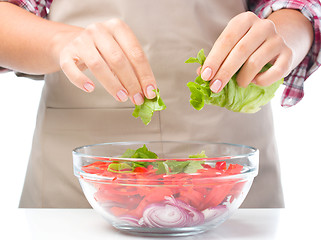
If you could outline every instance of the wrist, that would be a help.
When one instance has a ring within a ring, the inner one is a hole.
[[[294,69],[303,59],[309,51],[312,45],[314,36],[313,31],[313,27],[311,23],[300,11],[292,9],[282,9],[272,13],[267,19],[271,20],[275,25],[276,29],[278,33],[284,40],[288,47],[292,50],[293,54],[293,61],[291,69]]]

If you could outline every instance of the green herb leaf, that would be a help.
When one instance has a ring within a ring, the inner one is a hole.
[[[127,149],[125,152],[121,157],[122,158],[132,158],[151,159],[157,159],[158,157],[156,153],[149,151],[145,144],[144,143],[143,147],[139,148],[136,150],[131,149]],[[136,162],[132,162],[132,168],[134,169],[137,167],[146,167],[151,163],[147,162],[140,162],[134,161]]]
[[[119,157],[124,158],[133,158],[131,157],[135,154],[136,150],[130,149],[128,149]]]
[[[169,160],[167,161],[166,162],[166,163],[171,170],[171,174],[181,173],[185,171],[183,170],[189,165],[189,161],[181,161]]]
[[[152,164],[154,168],[157,168],[156,174],[165,174],[190,173],[196,173],[198,169],[202,169],[203,167],[204,161],[192,160],[181,161],[171,160],[164,161],[156,161],[151,163],[149,162],[140,162],[136,161],[128,163],[123,163],[115,162],[110,164],[108,170],[114,172],[127,171],[133,171],[137,167],[147,167]],[[144,143],[143,147],[139,148],[136,150],[131,149],[127,149],[121,157],[126,158],[131,158],[154,159],[159,159],[156,153],[150,151]],[[205,151],[201,151],[201,153],[189,156],[189,158],[207,158]]]
[[[203,169],[203,168],[202,164],[206,163],[204,161],[192,160],[188,162],[190,163],[185,167],[184,172],[184,173],[188,173],[188,174],[192,173],[196,173],[198,169]]]
[[[108,171],[113,172],[131,172],[133,170],[131,166],[129,164],[125,163],[119,163],[115,162],[110,164],[109,163],[108,170]]]
[[[201,152],[201,153],[193,155],[189,155],[189,158],[207,158],[207,157],[204,150],[202,151]]]
[[[206,59],[206,57],[204,53],[204,50],[202,49],[198,52],[197,56],[198,62],[202,65],[203,65]]]
[[[273,98],[276,91],[283,82],[283,78],[269,86],[259,86],[251,82],[246,88],[239,87],[236,81],[237,72],[230,80],[226,85],[219,93],[215,93],[211,91],[209,85],[209,81],[203,81],[199,75],[194,82],[187,83],[191,93],[190,104],[197,110],[201,110],[205,104],[219,106],[235,112],[254,113],[260,110],[262,106],[266,104]],[[197,54],[198,63],[202,62],[201,64],[202,66],[206,58],[203,49]],[[267,64],[262,68],[261,72],[264,72],[272,66],[271,64]]]
[[[158,163],[157,161],[157,169],[156,174],[164,174],[168,175],[170,172],[169,168],[167,164],[167,161],[161,162],[163,161],[159,161]]]
[[[189,59],[184,62],[186,63],[200,63],[198,59],[196,58],[190,57]]]
[[[153,159],[157,159],[158,157],[156,153],[149,151],[145,144],[144,143],[143,147],[137,149],[133,155],[132,154],[131,158],[136,158]]]
[[[145,96],[144,103],[141,105],[135,105],[135,109],[132,115],[137,118],[140,117],[144,124],[147,125],[149,124],[153,115],[154,111],[160,111],[166,109],[166,106],[160,96],[159,91],[154,90],[156,94],[156,97],[153,99],[147,99]]]

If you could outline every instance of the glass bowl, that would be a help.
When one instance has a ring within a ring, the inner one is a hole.
[[[200,233],[218,226],[230,217],[239,207],[244,200],[252,184],[254,177],[258,174],[259,150],[248,146],[225,143],[169,141],[156,141],[154,142],[123,142],[105,143],[80,147],[73,150],[74,175],[78,178],[83,191],[91,206],[116,228],[130,234],[146,236],[186,236]]]

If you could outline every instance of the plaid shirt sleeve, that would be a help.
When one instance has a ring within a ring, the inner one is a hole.
[[[38,16],[45,18],[48,15],[50,6],[53,0],[0,0],[2,2],[8,2],[12,3],[33,13]]]
[[[312,73],[316,71],[321,64],[321,4],[319,0],[251,0],[247,1],[249,10],[253,11],[261,18],[266,18],[274,11],[285,8],[300,10],[305,17],[310,20],[313,25],[314,31],[314,42],[309,52],[299,65],[285,78],[285,89],[282,95],[281,104],[284,107],[291,107],[298,103],[304,97],[304,82]]]

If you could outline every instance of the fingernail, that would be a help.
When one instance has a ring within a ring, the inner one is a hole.
[[[211,68],[208,67],[207,66],[203,72],[202,71],[201,78],[206,81],[209,80],[210,80],[211,74],[212,76],[212,72]]]
[[[144,100],[141,94],[139,93],[137,93],[133,98],[136,105],[140,105],[143,104]]]
[[[123,102],[127,101],[128,97],[128,96],[125,91],[121,90],[119,91],[118,91],[116,95],[121,102]]]
[[[210,87],[211,91],[215,92],[215,93],[219,92],[220,89],[222,85],[222,82],[219,80],[215,80]]]
[[[156,89],[151,85],[150,85],[146,88],[147,96],[148,98],[152,99],[156,97],[156,94],[154,90]]]
[[[88,82],[84,84],[83,87],[85,90],[85,91],[90,92],[91,92],[95,89],[94,88],[93,84],[92,84]]]

